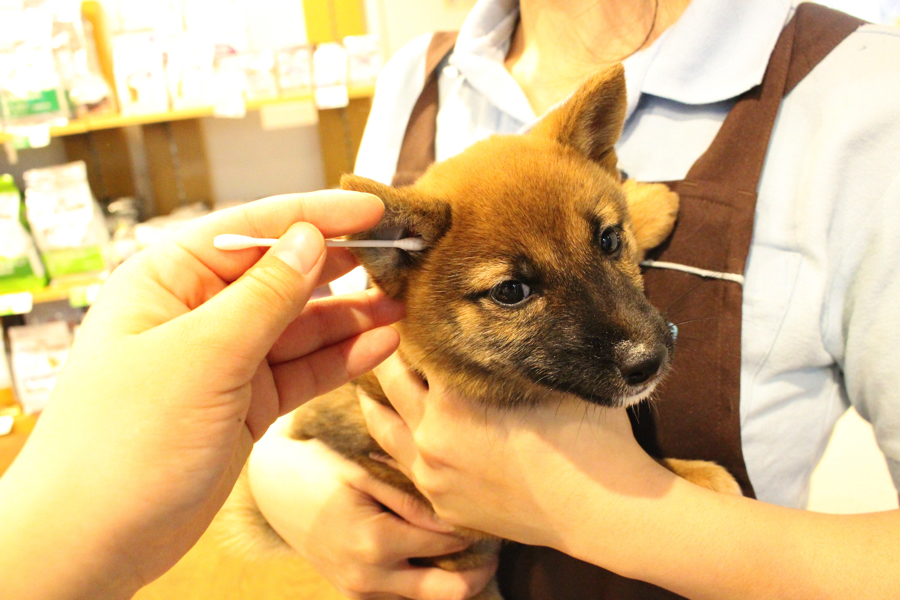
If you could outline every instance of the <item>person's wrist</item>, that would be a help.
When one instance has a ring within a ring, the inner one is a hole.
[[[556,488],[568,491],[556,507],[555,520],[543,544],[579,559],[608,569],[626,577],[639,577],[646,572],[646,553],[641,550],[646,541],[653,538],[657,519],[666,512],[672,499],[670,493],[679,478],[647,456],[645,460],[634,460],[632,471],[623,476],[613,477],[606,471],[602,458],[595,458],[596,469],[572,464],[560,468],[560,477],[567,479]]]

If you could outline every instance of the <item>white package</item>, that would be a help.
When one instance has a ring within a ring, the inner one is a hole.
[[[114,75],[121,113],[127,115],[168,112],[169,104],[164,65],[164,46],[158,34],[151,31],[118,34],[112,38]]]
[[[166,77],[169,96],[174,109],[205,107],[213,104],[214,58],[214,46],[202,37],[188,33],[184,33],[172,37],[168,42],[166,52]]]
[[[102,271],[106,269],[106,248],[109,241],[109,234],[104,217],[92,195],[87,179],[86,165],[82,160],[62,165],[25,171],[24,178],[26,183],[25,200],[27,217],[36,243],[51,278],[77,273]]]
[[[349,56],[349,84],[355,86],[374,86],[383,64],[379,40],[376,35],[368,34],[369,35],[348,36],[343,40]]]
[[[346,107],[349,103],[348,84],[348,54],[346,48],[341,44],[333,42],[318,44],[313,56],[314,67],[315,101],[317,106],[322,109],[341,108]]]
[[[72,342],[72,335],[67,323],[58,321],[42,324],[10,327],[8,331],[11,351],[11,365],[15,386],[16,396],[25,413],[32,414],[39,412],[43,409],[56,382],[57,376],[67,358]]]

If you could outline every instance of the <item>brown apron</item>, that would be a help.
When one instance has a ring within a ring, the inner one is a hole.
[[[668,184],[681,196],[677,226],[668,240],[648,257],[656,261],[675,263],[714,272],[742,275],[750,247],[758,185],[774,123],[782,100],[807,73],[863,21],[811,3],[801,3],[774,48],[762,83],[738,98],[709,149],[696,161],[683,181]],[[647,268],[644,274],[647,297],[679,328],[673,372],[662,386],[653,405],[644,403],[630,415],[637,440],[652,456],[712,460],[724,466],[737,478],[746,496],[755,497],[742,454],[739,401],[740,390],[742,286],[736,281],[704,277],[671,269]],[[510,544],[503,550],[498,576],[504,597],[510,600],[648,600],[681,598],[675,594],[643,582],[627,579],[547,548]],[[454,47],[456,33],[435,33],[426,60],[426,85],[413,110],[400,153],[394,185],[411,184],[434,160],[439,66]]]

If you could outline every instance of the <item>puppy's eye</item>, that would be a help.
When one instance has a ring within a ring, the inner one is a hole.
[[[502,305],[512,306],[521,303],[531,295],[531,289],[527,284],[514,280],[508,280],[497,285],[491,290],[490,295],[493,300]]]
[[[614,227],[607,227],[600,233],[600,248],[603,253],[611,256],[617,254],[621,248],[622,244],[621,238],[618,230]]]

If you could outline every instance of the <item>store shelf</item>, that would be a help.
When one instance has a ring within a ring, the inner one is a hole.
[[[51,282],[49,286],[39,290],[0,295],[0,316],[4,316],[29,313],[35,304],[65,300],[75,307],[85,307],[91,305],[107,275],[103,274],[91,274],[80,276],[71,276],[64,279]]]
[[[36,423],[37,417],[33,415],[18,415],[13,417],[13,424],[11,432],[0,437],[0,475],[7,469],[23,446],[28,436],[33,429]]]
[[[115,114],[92,116],[71,120],[65,125],[50,128],[51,137],[58,137],[85,133],[93,131],[126,127],[130,126],[183,120],[214,116],[215,112],[213,106],[209,106],[155,113],[128,115]],[[246,106],[248,111],[258,110],[264,106],[298,102],[310,102],[314,100],[311,93],[278,96],[274,98],[247,101]],[[349,87],[349,99],[370,98],[374,92],[373,86]],[[10,136],[6,134],[0,134],[0,143],[7,141]]]

